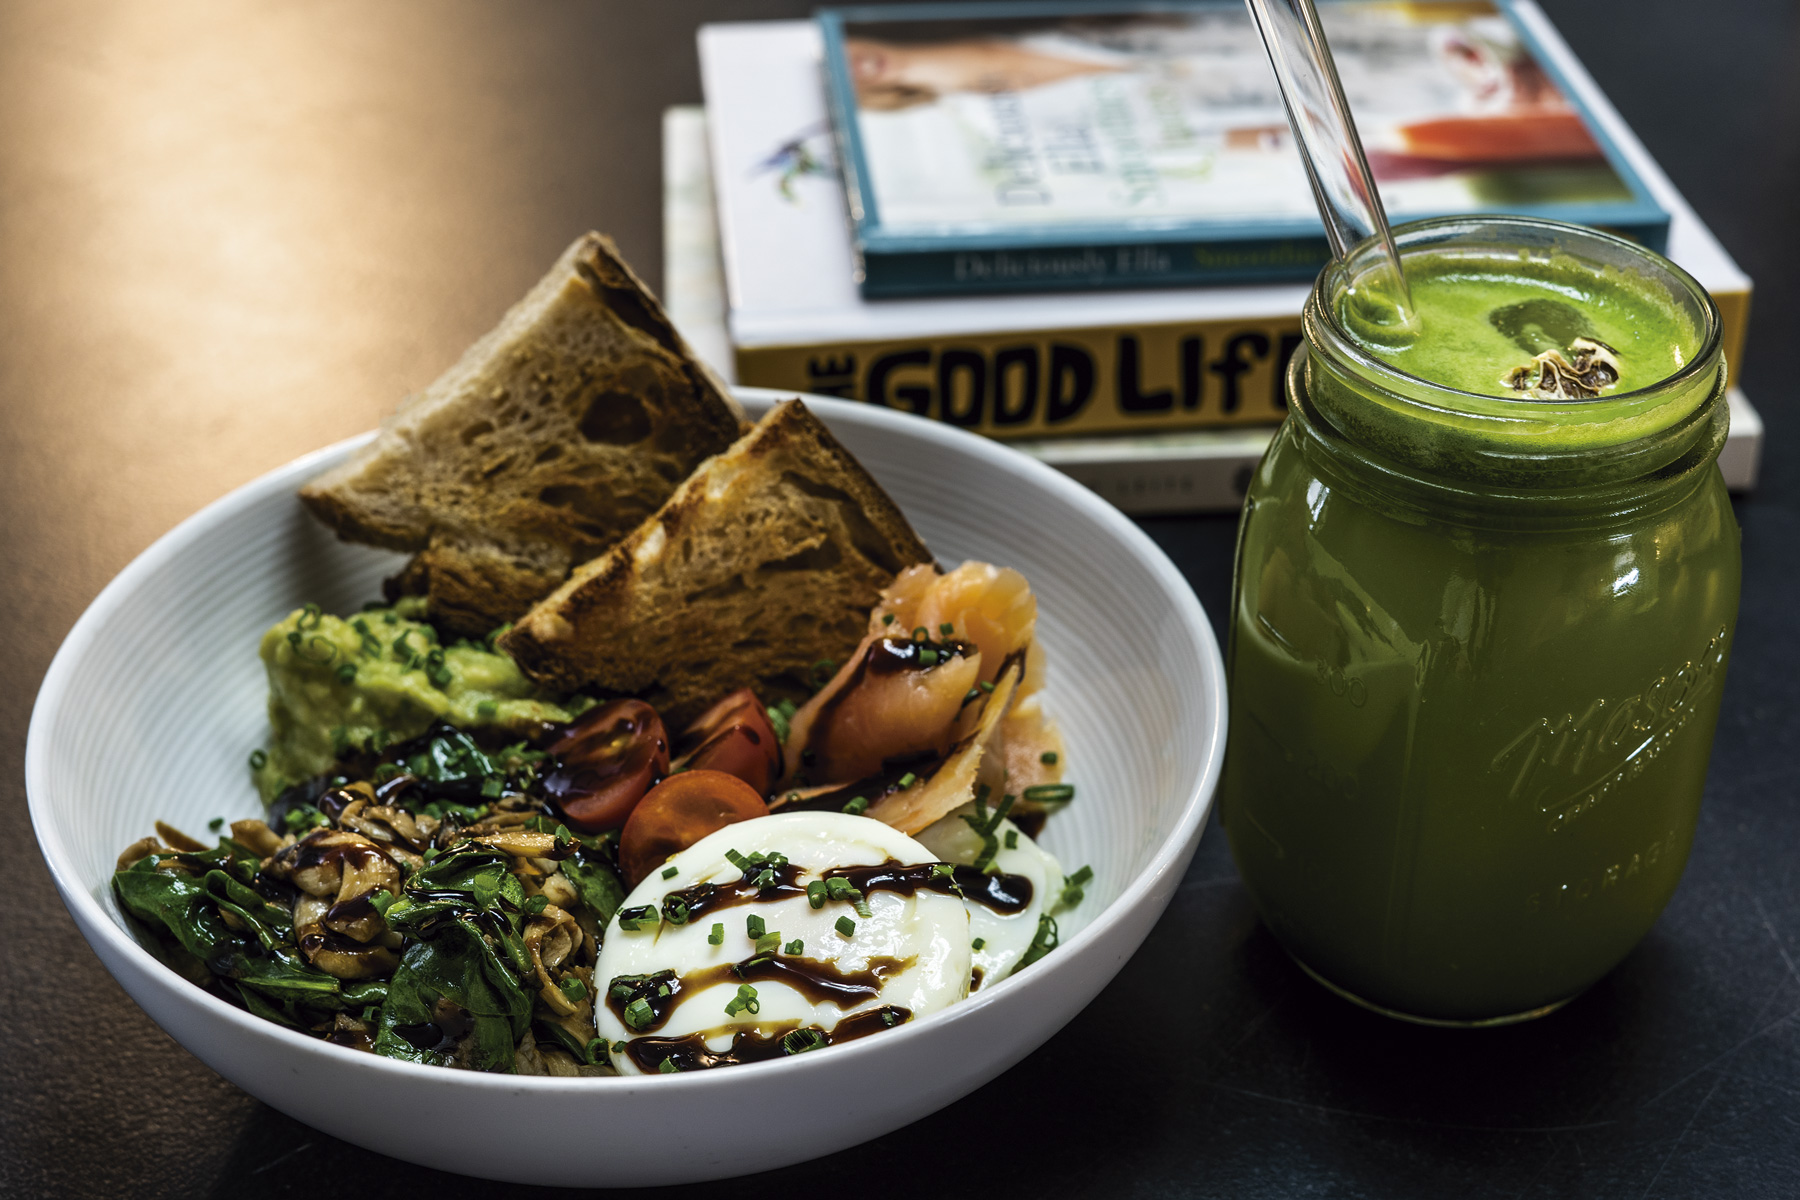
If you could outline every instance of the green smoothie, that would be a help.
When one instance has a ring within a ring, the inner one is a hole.
[[[1585,338],[1610,350],[1620,366],[1616,378],[1597,391],[1602,395],[1639,390],[1669,377],[1689,361],[1700,339],[1696,330],[1649,282],[1628,272],[1598,268],[1565,255],[1539,260],[1493,252],[1444,252],[1408,256],[1405,269],[1420,329],[1405,339],[1356,319],[1356,306],[1341,302],[1339,315],[1346,328],[1385,361],[1407,374],[1459,391],[1510,399],[1522,390],[1503,383],[1507,375],[1541,355],[1555,351],[1571,359],[1571,347]]]
[[[1611,239],[1535,222],[1518,234],[1596,245],[1594,262],[1538,247],[1528,257],[1493,246],[1514,230],[1493,218],[1472,247],[1432,245],[1408,262],[1419,333],[1409,345],[1383,345],[1344,316],[1345,273],[1329,267],[1306,310],[1307,347],[1288,374],[1290,415],[1252,481],[1240,530],[1228,662],[1232,704],[1220,812],[1244,881],[1269,927],[1303,966],[1343,993],[1393,1014],[1446,1022],[1484,1022],[1537,1014],[1579,992],[1617,963],[1648,930],[1678,882],[1695,826],[1738,601],[1738,532],[1714,461],[1726,427],[1715,311],[1647,253]],[[1607,344],[1622,362],[1618,382],[1593,397],[1522,398],[1498,383],[1507,370],[1550,350],[1567,356],[1578,336]]]

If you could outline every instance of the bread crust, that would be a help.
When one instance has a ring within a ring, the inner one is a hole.
[[[343,538],[418,555],[404,576],[429,596],[433,618],[454,632],[482,633],[517,616],[567,576],[571,567],[617,541],[660,506],[699,462],[726,448],[738,434],[743,413],[717,378],[691,353],[656,300],[603,235],[591,232],[574,242],[527,295],[424,392],[405,401],[368,448],[300,490],[304,504]]]
[[[575,570],[566,582],[532,608],[500,642],[533,680],[556,691],[589,685],[610,692],[644,695],[678,726],[729,690],[750,685],[766,703],[785,698],[800,701],[813,690],[813,666],[823,659],[839,660],[857,646],[882,588],[904,567],[932,560],[929,551],[885,492],[798,399],[779,405],[730,450],[703,463],[657,512],[617,545]]]

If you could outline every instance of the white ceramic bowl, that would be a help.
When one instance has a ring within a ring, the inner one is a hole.
[[[361,437],[302,458],[222,498],[157,541],[102,592],[70,633],[45,678],[31,721],[26,766],[31,819],[62,898],[104,966],[165,1031],[220,1074],[273,1107],[343,1139],[432,1167],[509,1181],[594,1186],[665,1184],[743,1174],[817,1157],[893,1130],[963,1096],[1028,1054],[1082,1009],[1132,955],[1164,909],[1198,843],[1221,766],[1226,722],[1221,658],[1205,614],[1177,570],[1141,531],[1095,494],[1025,456],[958,430],[873,406],[811,397],[808,402],[891,493],[943,563],[979,558],[1020,568],[1040,598],[1040,635],[1049,655],[1048,703],[1064,727],[1077,800],[1048,823],[1044,840],[1068,869],[1091,863],[1096,876],[1080,909],[1062,921],[1063,945],[1035,966],[933,1017],[847,1045],[779,1061],[687,1075],[588,1079],[518,1078],[419,1066],[327,1044],[249,1015],[188,984],[154,960],[125,924],[108,886],[116,855],[160,819],[203,836],[210,818],[259,815],[245,761],[266,735],[265,682],[255,646],[265,627],[307,600],[341,612],[377,595],[397,556],[339,543],[300,508],[295,488],[364,444]],[[420,1127],[481,1127],[481,1138],[419,1140],[408,1134]],[[747,389],[740,396],[755,415],[782,395]],[[755,1113],[806,1113],[806,1121],[769,1124]]]

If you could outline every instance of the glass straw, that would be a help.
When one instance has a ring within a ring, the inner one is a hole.
[[[1394,310],[1378,323],[1413,328],[1413,304],[1382,202],[1375,186],[1313,0],[1246,0],[1269,55],[1334,256],[1343,261],[1351,250],[1371,237],[1378,240],[1380,256],[1358,281],[1366,317],[1370,307]]]

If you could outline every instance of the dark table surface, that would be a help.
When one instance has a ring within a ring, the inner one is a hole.
[[[451,362],[580,230],[607,229],[654,285],[660,282],[659,112],[700,99],[692,32],[702,20],[805,15],[807,2],[164,4],[17,1],[0,7],[0,618],[7,632],[0,700],[0,803],[16,834],[0,842],[0,1194],[27,1195],[494,1195],[509,1189],[402,1165],[306,1128],[224,1083],[163,1035],[103,972],[56,899],[27,825],[21,767],[32,696],[60,640],[104,583],[155,538],[208,501],[299,454],[360,431]],[[1800,11],[1790,0],[1547,0],[1551,15],[1672,177],[1757,284],[1743,383],[1769,430],[1761,488],[1738,504],[1745,554],[1743,606],[1705,806],[1684,882],[1652,934],[1608,979],[1552,1017],[1515,1029],[1463,1034],[1402,1026],[1351,1008],[1304,979],[1256,922],[1219,831],[1210,830],[1168,914],[1108,991],[1040,1051],[969,1099],[871,1144],[774,1175],[690,1189],[705,1196],[849,1190],[860,1196],[1800,1196],[1800,898],[1795,885],[1800,698],[1793,599],[1800,579],[1799,371]],[[1226,608],[1233,520],[1214,517],[1147,521],[1217,620]],[[1125,1020],[1155,1035],[1123,1059],[1091,1049]]]

